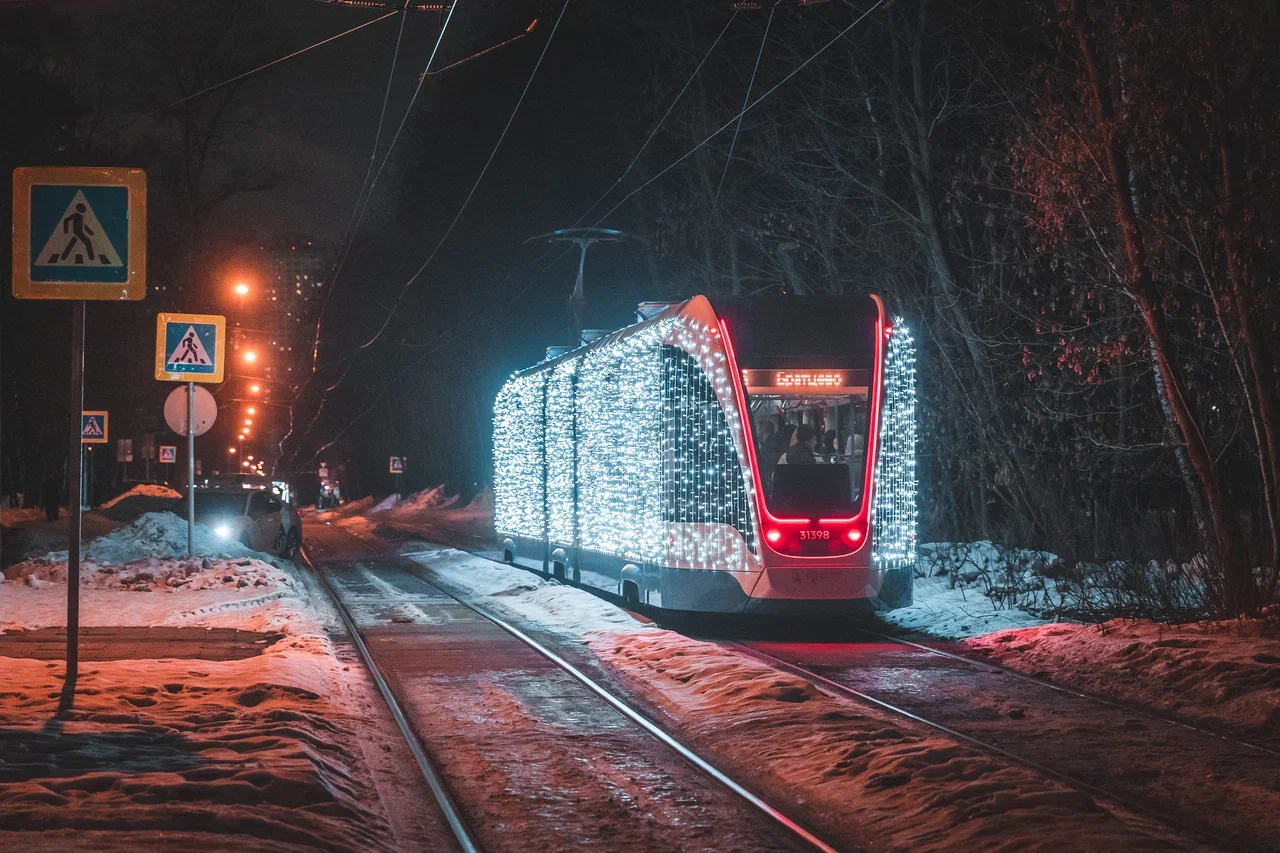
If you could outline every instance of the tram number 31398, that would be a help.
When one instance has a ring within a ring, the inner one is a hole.
[[[800,533],[800,540],[826,540],[830,539],[830,530],[802,530]]]

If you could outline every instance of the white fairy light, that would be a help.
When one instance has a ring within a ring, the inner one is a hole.
[[[577,544],[587,550],[648,564],[745,570],[755,558],[754,494],[743,454],[745,437],[737,416],[727,359],[716,331],[682,318],[667,318],[624,329],[547,367],[515,377],[504,386],[494,406],[495,524],[500,533],[542,539],[543,500],[552,546],[572,546],[577,523]]]
[[[872,510],[873,547],[872,562],[881,572],[914,566],[918,510],[917,506],[915,388],[916,365],[914,341],[902,318],[894,318],[884,369],[884,406],[881,418],[880,446],[875,474],[875,492]]]

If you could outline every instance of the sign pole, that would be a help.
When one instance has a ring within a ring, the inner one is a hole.
[[[195,471],[194,441],[195,435],[195,382],[187,382],[187,438],[188,460],[188,558],[194,557],[194,545]]]
[[[78,678],[78,645],[80,566],[82,526],[83,449],[82,440],[82,416],[84,392],[84,364],[85,300],[73,300],[72,305],[72,335],[71,348],[72,364],[71,387],[71,446],[69,455],[68,498],[69,537],[68,544],[66,672],[64,686],[73,688]]]

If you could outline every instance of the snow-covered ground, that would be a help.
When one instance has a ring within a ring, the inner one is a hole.
[[[175,626],[236,629],[284,635],[276,642],[264,636],[262,653],[231,662],[190,659],[131,659],[83,661],[72,707],[59,709],[62,662],[0,656],[0,849],[227,849],[273,851],[304,849],[393,849],[391,826],[361,753],[370,728],[367,694],[355,689],[324,630],[331,615],[314,606],[296,566],[219,539],[198,525],[196,558],[186,559],[186,522],[168,513],[155,513],[88,543],[81,581],[82,626]],[[0,633],[65,624],[66,552],[49,554],[10,567],[0,588]]]
[[[1216,728],[1242,732],[1255,738],[1280,742],[1280,621],[1241,620],[1172,626],[1137,620],[1115,620],[1099,625],[1052,625],[997,632],[968,640],[966,647],[1010,667],[1064,684],[1164,710]]]
[[[844,698],[715,643],[701,641],[645,623],[593,594],[451,548],[409,545],[404,553],[430,570],[440,582],[488,606],[533,623],[569,641],[580,644],[715,761],[761,790],[792,792],[796,804],[817,827],[852,842],[891,849],[1035,849],[1045,841],[1046,826],[1070,826],[1071,842],[1064,847],[1059,832],[1055,849],[1164,849],[1164,843],[1097,807],[1090,798],[1036,774]]]
[[[99,509],[107,509],[129,499],[138,497],[157,498],[169,500],[180,498],[180,493],[166,486],[155,484],[139,484],[100,505]]]

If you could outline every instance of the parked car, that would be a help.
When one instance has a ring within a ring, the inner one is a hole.
[[[294,507],[275,490],[264,488],[226,488],[197,488],[195,495],[195,520],[210,527],[218,537],[235,541],[255,550],[275,553],[291,559],[302,545],[302,531],[300,519]]]

